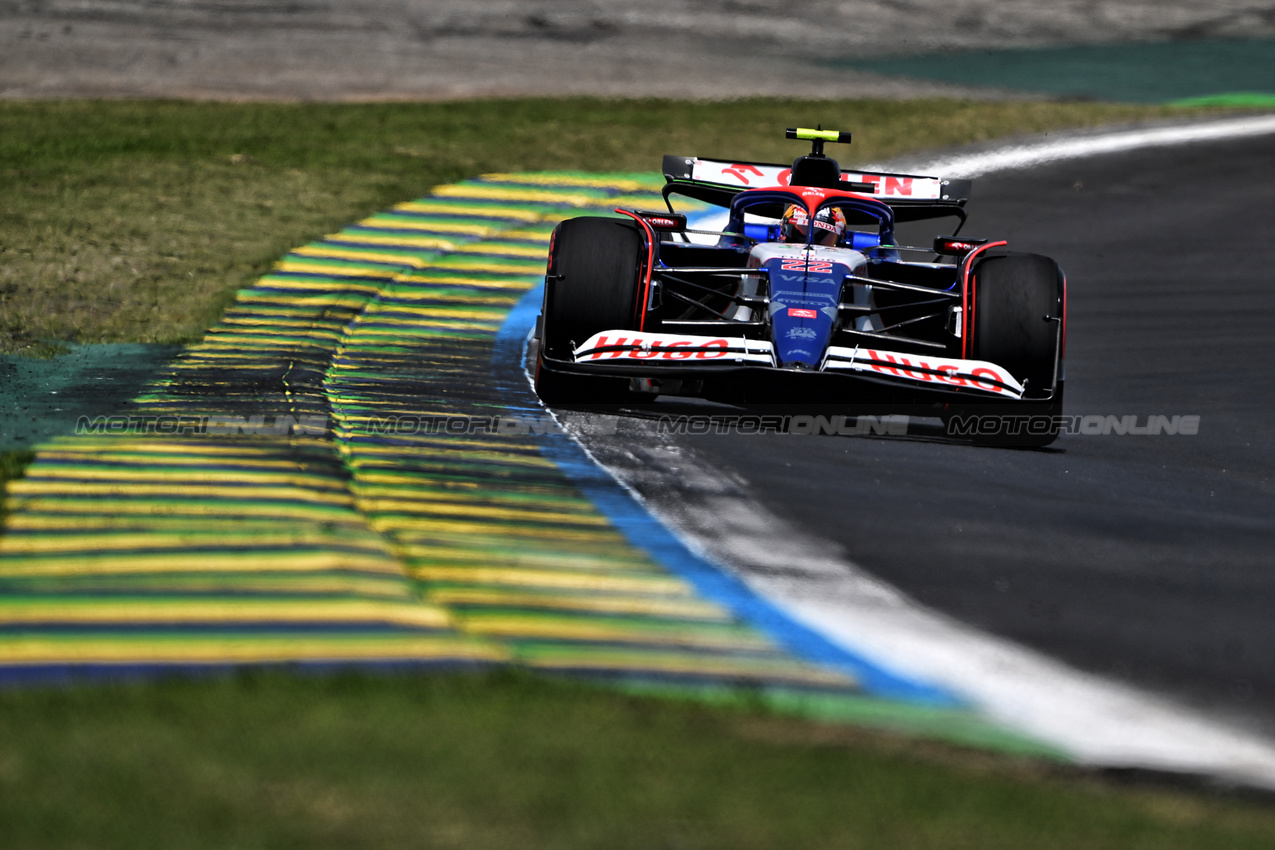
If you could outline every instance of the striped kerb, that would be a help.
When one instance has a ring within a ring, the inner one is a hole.
[[[541,410],[512,401],[492,373],[493,341],[515,302],[543,279],[548,238],[558,220],[578,214],[611,215],[616,205],[659,206],[659,177],[500,173],[441,188],[294,251],[238,298],[204,340],[180,355],[144,393],[119,412],[165,424],[148,432],[115,424],[44,443],[24,478],[9,485],[11,515],[0,543],[0,681],[119,671],[205,668],[241,664],[520,665],[533,669],[670,684],[775,686],[851,696],[861,691],[850,675],[797,659],[629,543],[541,450]]]

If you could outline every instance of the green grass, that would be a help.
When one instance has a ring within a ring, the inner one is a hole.
[[[626,696],[523,676],[382,677],[354,675],[319,678],[250,674],[209,681],[171,681],[146,685],[0,692],[0,815],[6,848],[438,847],[443,848],[1065,848],[1259,848],[1275,844],[1275,811],[1252,802],[1077,779],[1046,767],[774,717],[748,709],[718,709]]]
[[[186,342],[197,340],[234,295],[291,248],[326,235],[367,214],[425,194],[435,185],[491,171],[557,169],[658,171],[663,153],[680,153],[789,162],[803,146],[783,139],[783,127],[820,124],[855,132],[854,148],[839,154],[846,164],[1014,134],[1173,114],[1167,108],[1055,102],[862,101],[814,102],[751,100],[718,104],[580,99],[413,104],[227,104],[171,102],[0,102],[0,296],[0,351],[37,352],[43,342]]]
[[[34,452],[26,450],[0,452],[0,536],[3,536],[8,513],[7,493],[5,487],[7,481],[24,477],[26,467],[34,460]]]
[[[25,468],[34,458],[33,452],[24,450],[18,451],[8,451],[0,453],[0,485],[12,479],[21,477]]]

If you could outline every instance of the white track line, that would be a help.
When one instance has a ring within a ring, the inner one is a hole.
[[[1227,782],[1275,790],[1275,744],[1259,736],[1231,728],[1164,698],[1077,670],[1043,654],[977,630],[923,606],[854,564],[833,543],[813,539],[756,503],[744,490],[645,423],[629,422],[608,437],[590,436],[588,419],[564,415],[563,423],[611,474],[641,495],[655,515],[692,545],[732,571],[789,614],[849,650],[885,661],[884,665],[943,686],[966,697],[988,717],[1060,747],[1080,764],[1104,767],[1129,767],[1208,775]],[[947,176],[970,176],[1072,158],[1161,146],[1275,133],[1275,115],[1043,142],[932,161],[916,171]]]
[[[1261,115],[1202,123],[1119,131],[1048,141],[1038,141],[1004,147],[985,152],[964,154],[931,160],[917,167],[917,171],[947,177],[969,178],[1002,170],[1030,168],[1061,160],[1124,152],[1152,147],[1174,146],[1208,141],[1233,139],[1275,133],[1275,115]]]
[[[1164,699],[1077,670],[1036,651],[990,635],[923,606],[852,562],[837,544],[814,537],[761,506],[743,489],[646,420],[614,419],[604,422],[583,414],[559,414],[562,425],[585,445],[596,461],[641,498],[654,515],[696,550],[743,579],[750,587],[796,619],[841,646],[903,676],[940,685],[968,700],[990,719],[1058,747],[1080,764],[1112,768],[1139,768],[1208,775],[1236,784],[1275,789],[1275,745],[1257,736],[1230,729]]]

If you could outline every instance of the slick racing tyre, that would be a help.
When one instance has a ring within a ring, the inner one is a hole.
[[[631,221],[597,217],[583,217],[564,221],[555,229],[547,271],[540,344],[535,381],[536,391],[544,402],[552,404],[614,404],[624,401],[630,381],[626,378],[575,375],[556,370],[546,359],[570,361],[574,349],[600,331],[617,329],[636,330],[640,322],[640,291],[645,247],[639,227]]]
[[[972,359],[989,361],[1006,369],[1025,385],[1024,399],[1008,404],[995,402],[960,406],[952,415],[978,416],[985,426],[970,434],[977,443],[987,445],[1037,447],[1051,444],[1058,435],[1057,417],[1062,413],[1063,382],[1059,373],[1065,284],[1061,270],[1052,259],[1031,253],[987,257],[977,264],[973,273]],[[1001,427],[992,427],[998,420]]]

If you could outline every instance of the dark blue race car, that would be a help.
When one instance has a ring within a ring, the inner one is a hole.
[[[1066,283],[1058,264],[1046,257],[1008,251],[1005,242],[939,236],[922,248],[899,244],[898,226],[951,217],[964,224],[970,182],[917,175],[845,171],[822,151],[826,142],[849,142],[849,133],[791,128],[787,137],[812,141],[812,151],[789,166],[665,156],[665,212],[618,209],[623,218],[583,217],[564,221],[556,228],[549,254],[535,374],[536,391],[547,404],[612,404],[670,394],[746,405],[831,410],[906,409],[940,417],[969,437],[999,444],[1044,445],[1054,440],[1062,408]],[[695,208],[720,210],[716,217],[698,212],[698,225],[676,210],[673,198],[689,198]],[[987,429],[962,422],[1002,423]]]

